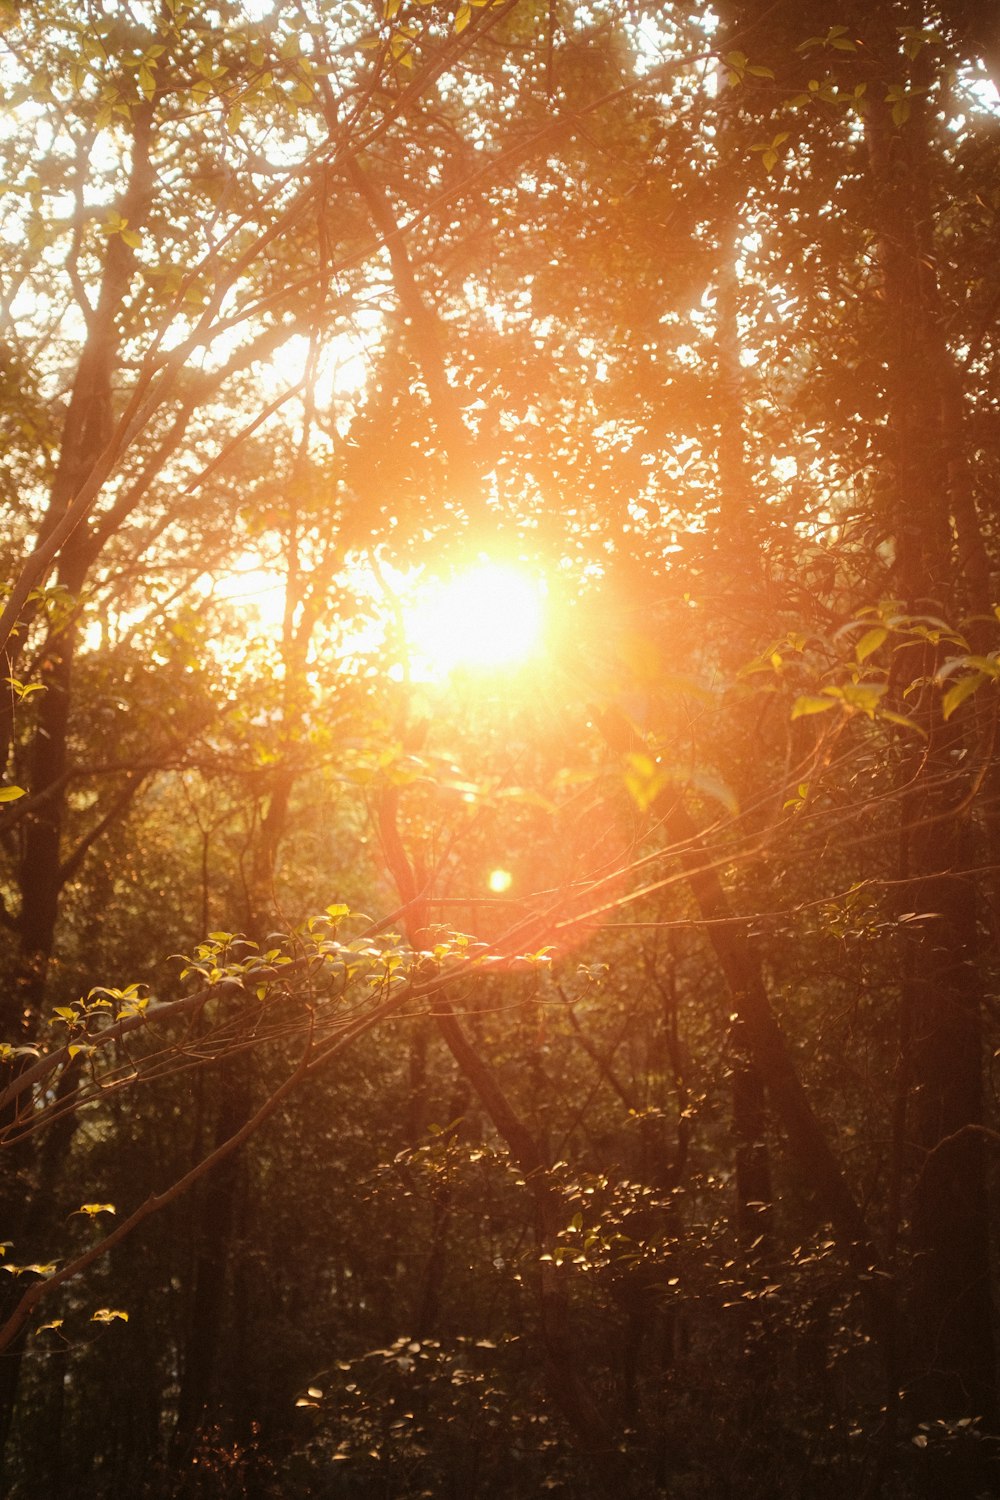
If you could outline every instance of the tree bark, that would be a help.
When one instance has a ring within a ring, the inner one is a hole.
[[[996,1421],[996,1362],[989,1274],[989,1217],[982,1143],[983,1075],[982,993],[976,895],[968,871],[974,866],[967,778],[959,771],[960,717],[943,724],[937,702],[924,686],[915,703],[928,740],[914,763],[906,766],[902,837],[909,880],[907,906],[927,916],[902,987],[912,1088],[910,1129],[917,1167],[910,1205],[914,1273],[908,1299],[912,1404],[918,1418],[951,1418],[970,1415]],[[883,341],[897,578],[910,611],[952,614],[968,604],[981,608],[989,571],[962,449],[958,373],[945,337],[929,185],[932,163],[927,105],[920,91],[909,101],[907,119],[895,122],[879,88],[872,86],[865,119],[873,220],[877,230],[884,313]],[[867,30],[876,75],[889,63],[904,69],[894,35],[873,16]],[[915,644],[901,658],[903,684],[931,677],[939,664],[935,650]],[[930,80],[925,48],[914,62],[915,83],[923,88]]]

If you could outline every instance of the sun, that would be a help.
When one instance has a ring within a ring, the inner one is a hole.
[[[516,665],[531,656],[541,643],[544,615],[544,589],[541,581],[514,566],[481,562],[445,581],[429,581],[421,585],[403,608],[404,629],[416,675],[442,678],[457,668],[488,670]]]

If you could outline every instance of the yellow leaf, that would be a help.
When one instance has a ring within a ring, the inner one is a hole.
[[[980,671],[960,679],[947,690],[942,698],[942,717],[947,721],[964,701],[975,693],[982,684],[989,679]]]
[[[808,695],[798,697],[792,707],[790,718],[794,720],[798,718],[825,712],[835,706],[833,698]]]
[[[858,642],[855,651],[856,660],[861,663],[882,645],[888,635],[888,630],[883,627],[876,627],[866,632]]]

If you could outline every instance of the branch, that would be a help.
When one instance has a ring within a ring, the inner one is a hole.
[[[135,770],[127,776],[125,786],[113,800],[110,808],[86,834],[81,837],[75,848],[60,866],[58,874],[59,889],[74,876],[92,846],[122,814],[138,792],[148,772]]]
[[[0,1329],[0,1354],[10,1347],[39,1303],[57,1288],[84,1271],[120,1243],[145,1220],[178,1198],[254,1134],[302,1080],[315,1074],[348,1045],[411,1000],[435,994],[456,976],[439,976],[426,983],[392,988],[368,1014],[346,1026],[334,1041],[314,1055],[314,1025],[311,1020],[306,1046],[295,1069],[260,1108],[235,1132],[162,1193],[152,1195],[108,1235],[57,1272],[30,1287]],[[169,1007],[174,1015],[183,1007],[189,1009],[229,987],[242,991],[242,987],[218,985]],[[103,1040],[120,1026],[131,1031],[142,1017],[129,1017],[100,1035]],[[295,967],[301,969],[311,961],[302,959]],[[7,1095],[11,1090],[0,1096],[0,1110]]]
[[[0,1353],[10,1347],[39,1303],[61,1285],[80,1274],[120,1243],[145,1220],[172,1202],[235,1150],[265,1122],[308,1071],[313,1041],[311,1032],[297,1067],[244,1125],[162,1193],[152,1195],[113,1231],[57,1272],[30,1287],[0,1329]]]

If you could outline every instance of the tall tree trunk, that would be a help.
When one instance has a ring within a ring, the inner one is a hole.
[[[907,1012],[911,1090],[910,1133],[916,1157],[910,1216],[914,1273],[908,1301],[914,1412],[920,1417],[996,1416],[996,1367],[989,1274],[989,1217],[982,1144],[983,1060],[981,971],[972,867],[968,785],[954,754],[961,746],[957,722],[942,723],[938,706],[924,687],[919,710],[928,739],[914,766],[907,766],[902,835],[909,879],[907,906],[929,914],[921,929],[919,954],[909,962],[900,999]],[[909,101],[907,118],[894,121],[882,87],[871,87],[866,125],[873,213],[878,238],[884,320],[882,344],[887,376],[889,464],[898,585],[910,611],[950,614],[982,592],[984,568],[982,541],[965,467],[957,461],[962,433],[946,425],[959,419],[955,366],[946,342],[936,270],[928,113],[920,91]],[[873,18],[868,33],[875,68],[905,67],[893,34]],[[914,683],[932,674],[938,664],[934,651],[920,644],[905,654],[903,678]],[[914,65],[920,90],[930,80],[922,71],[921,53]]]
[[[12,986],[0,996],[0,1039],[34,1041],[38,1034],[63,882],[62,839],[74,655],[77,643],[76,601],[95,558],[95,548],[83,529],[70,539],[61,557],[58,578],[69,594],[69,616],[55,616],[49,624],[43,661],[41,702],[29,754],[29,793],[41,800],[23,821],[20,870],[19,954]],[[62,432],[59,459],[39,541],[54,531],[107,443],[112,417],[112,377],[118,358],[121,313],[134,268],[134,252],[118,234],[109,238],[96,307],[87,309],[87,335],[76,372]],[[153,106],[144,100],[134,107],[130,177],[117,209],[133,229],[142,224],[148,210],[152,181]],[[0,1234],[16,1239],[30,1213],[32,1150],[30,1143],[11,1152],[0,1183]],[[0,1453],[9,1431],[20,1366],[20,1345],[0,1363]],[[0,697],[0,756],[5,764],[13,735],[12,696],[4,693]],[[8,1297],[16,1296],[16,1284],[0,1300],[0,1317]]]
[[[552,1261],[538,1259],[535,1281],[546,1384],[552,1405],[564,1418],[579,1449],[589,1457],[600,1484],[609,1497],[638,1497],[640,1481],[624,1462],[612,1424],[589,1387],[577,1358],[566,1282]],[[563,1225],[563,1202],[541,1144],[512,1105],[493,1070],[477,1050],[449,1003],[441,996],[434,1004],[434,1019],[465,1080],[477,1096],[491,1122],[523,1176],[535,1208],[535,1239],[539,1257],[551,1254]],[[385,856],[401,900],[410,907],[403,920],[410,942],[418,947],[427,916],[420,889],[398,829],[398,787],[385,786],[379,805],[379,824]]]
[[[609,1417],[598,1403],[582,1371],[575,1346],[566,1281],[550,1261],[540,1261],[535,1272],[547,1390],[553,1406],[564,1418],[580,1451],[588,1456],[604,1492],[610,1497],[638,1497],[643,1491],[641,1478],[625,1460]],[[491,1068],[479,1054],[448,1003],[440,999],[434,1008],[438,1026],[461,1071],[478,1096],[486,1112],[525,1179],[535,1206],[535,1237],[539,1255],[550,1253],[564,1224],[562,1200],[545,1157],[533,1135],[514,1110]]]
[[[753,579],[760,575],[759,541],[754,513],[752,472],[748,460],[746,430],[746,380],[741,358],[739,263],[743,230],[743,198],[729,188],[718,213],[716,236],[717,271],[715,357],[716,458],[721,529],[720,536],[727,586],[737,607],[745,607]],[[771,1201],[772,1189],[767,1139],[766,1091],[748,1041],[745,1023],[738,1019],[731,1030],[731,1082],[737,1230],[743,1239],[754,1240],[765,1227],[764,1211]],[[721,109],[718,130],[718,152],[723,159],[742,149],[736,138],[742,117],[739,89],[726,88],[726,69],[719,67]],[[727,666],[737,670],[742,663],[743,643],[738,642],[736,661],[730,648]]]
[[[250,1201],[243,1154],[237,1151],[204,1186],[196,1211],[196,1251],[192,1276],[193,1289],[183,1349],[177,1424],[172,1442],[177,1456],[189,1454],[202,1428],[219,1427],[223,1436],[249,1442],[255,1416],[247,1399],[223,1403],[219,1386],[219,1357],[225,1310],[231,1296],[233,1248],[240,1206]],[[299,771],[296,748],[304,729],[302,686],[310,641],[318,614],[316,577],[311,593],[302,586],[293,539],[286,595],[282,648],[283,678],[281,737],[283,758],[271,769],[262,798],[263,812],[254,829],[244,912],[245,933],[251,942],[263,945],[268,931],[279,918],[275,908],[274,888],[280,849],[286,832],[291,801]],[[253,1061],[247,1054],[222,1060],[213,1076],[217,1105],[213,1150],[249,1121],[254,1109]]]
[[[243,1155],[235,1151],[223,1161],[212,1176],[202,1183],[195,1230],[196,1240],[188,1332],[184,1347],[176,1427],[173,1438],[174,1453],[181,1461],[188,1458],[201,1429],[221,1417],[215,1402],[218,1353],[227,1303],[229,1255],[237,1197],[243,1178]],[[225,1064],[215,1080],[218,1103],[213,1150],[245,1124],[251,1113],[245,1057],[238,1057]]]

